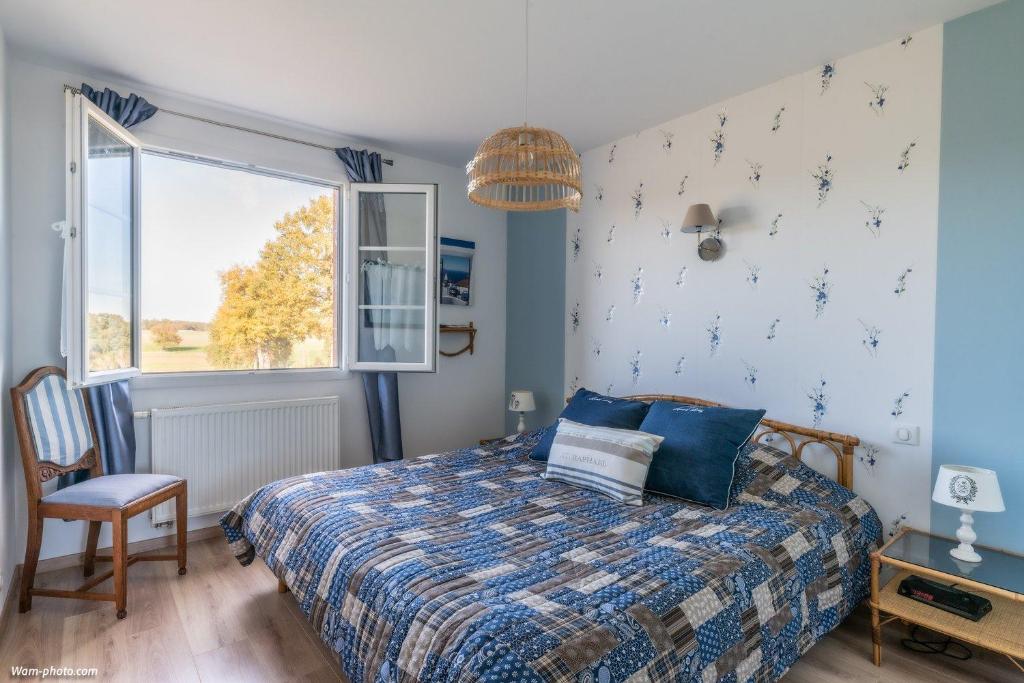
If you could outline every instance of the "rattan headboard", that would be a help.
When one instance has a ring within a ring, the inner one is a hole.
[[[752,438],[756,444],[769,434],[777,434],[786,440],[790,447],[791,454],[798,460],[802,458],[804,449],[807,445],[817,443],[826,447],[835,455],[837,466],[836,482],[848,488],[852,488],[853,480],[853,464],[855,457],[854,449],[860,442],[859,437],[798,426],[766,418],[761,421],[762,430]],[[723,406],[719,403],[691,397],[656,394],[629,395],[622,398],[649,402],[661,400],[704,406]]]

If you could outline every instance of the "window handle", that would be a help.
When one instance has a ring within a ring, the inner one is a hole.
[[[59,234],[62,239],[67,239],[76,237],[77,231],[75,227],[70,225],[67,221],[62,220],[51,224],[51,229]]]

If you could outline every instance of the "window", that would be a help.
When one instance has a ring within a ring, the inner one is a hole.
[[[70,101],[68,109],[68,182],[67,193],[69,237],[65,251],[64,316],[62,336],[67,347],[69,381],[75,385],[99,383],[137,374],[133,329],[137,299],[132,269],[138,238],[138,194],[139,142],[84,98],[77,96]]]
[[[147,148],[79,94],[68,98],[68,174],[64,324],[69,380],[76,387],[142,374],[158,375],[239,371],[245,373],[349,367],[357,370],[434,371],[436,354],[436,185],[351,183],[344,186],[267,169]]]
[[[349,238],[356,248],[351,251],[350,269],[357,274],[355,291],[349,291],[349,319],[355,322],[349,328],[350,368],[362,370],[434,371],[437,328],[435,322],[436,220],[436,185],[351,184]]]
[[[146,151],[142,153],[141,328],[141,372],[165,373],[336,367],[336,259],[339,188],[269,172],[256,172],[229,165]]]

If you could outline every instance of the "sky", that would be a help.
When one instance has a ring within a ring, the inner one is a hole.
[[[316,197],[334,192],[322,186],[150,154],[143,154],[141,216],[141,311],[143,319],[163,318],[202,322],[210,322],[220,302],[221,290],[218,274],[234,265],[255,263],[261,247],[275,235],[273,226],[286,212],[296,210]]]
[[[131,244],[130,240],[131,214],[130,188],[131,178],[130,157],[113,155],[106,157],[90,157],[88,161],[88,254],[89,311],[95,313],[112,313],[129,320],[131,314]],[[106,141],[113,140],[107,134]],[[94,135],[92,127],[89,134]]]

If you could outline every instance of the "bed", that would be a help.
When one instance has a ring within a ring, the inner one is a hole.
[[[232,550],[243,565],[259,556],[290,590],[351,681],[705,681],[778,680],[805,651],[839,624],[869,592],[869,553],[881,543],[881,523],[870,505],[845,487],[799,461],[809,443],[836,456],[837,477],[849,486],[855,438],[764,420],[761,431],[741,452],[733,485],[734,503],[724,512],[646,493],[643,507],[626,506],[596,493],[540,478],[544,465],[526,458],[540,432],[475,447],[398,462],[306,475],[274,482],[255,491],[224,516],[221,523]],[[644,397],[699,402],[686,397]]]

